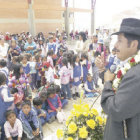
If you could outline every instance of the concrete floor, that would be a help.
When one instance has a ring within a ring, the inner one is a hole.
[[[48,124],[48,123],[43,126],[43,128],[44,140],[57,140],[56,136],[56,132],[58,128],[60,129],[64,127],[64,124],[60,124],[57,120],[53,122],[54,123]],[[76,104],[80,104],[80,100],[78,97],[77,100],[73,100],[69,101],[68,105],[63,109],[65,110],[63,110],[66,116],[67,119],[70,114],[71,109],[73,108],[73,104],[78,103]],[[95,98],[86,98],[82,100],[82,102],[87,103],[91,106],[96,99],[98,97],[93,97]],[[94,105],[93,108],[97,109],[100,113],[102,109],[101,108],[100,101],[101,99],[100,96]],[[100,79],[99,82],[99,87],[100,85],[99,89],[102,90],[103,88],[103,84],[102,86]]]
[[[43,126],[43,132],[45,139],[45,140],[49,140],[51,139],[46,137],[49,137],[51,135],[55,135],[58,128],[60,128],[60,129],[64,127],[64,125],[59,123],[58,122],[57,120],[55,121],[51,124],[48,124],[48,123]],[[73,108],[73,104],[78,103],[80,103],[79,99],[75,100],[73,100],[69,102],[67,106],[65,107],[64,111],[66,115],[66,119],[70,114],[70,110]],[[96,100],[96,97],[94,98],[87,98],[83,99],[83,102],[88,103],[91,107],[92,103]],[[93,107],[94,108],[95,108],[100,112],[101,112],[100,99],[101,98],[99,98]]]

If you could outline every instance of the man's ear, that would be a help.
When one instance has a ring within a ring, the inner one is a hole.
[[[135,40],[131,42],[131,46],[132,48],[136,48],[137,51],[138,47],[138,43],[139,44],[138,40]]]

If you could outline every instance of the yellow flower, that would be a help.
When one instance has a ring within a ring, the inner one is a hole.
[[[88,134],[88,132],[85,126],[81,127],[83,128],[79,128],[79,134],[80,138],[87,138]]]
[[[66,126],[70,125],[69,124],[69,120],[66,120]]]
[[[94,114],[90,113],[90,116],[93,117],[93,115]]]
[[[57,131],[57,135],[58,139],[62,138],[64,134],[63,131],[64,130],[58,129]]]
[[[100,122],[99,123],[99,125],[103,125],[104,122],[101,116],[97,116],[96,119],[96,121]]]
[[[87,125],[88,126],[92,129],[94,129],[96,125],[95,121],[92,119],[86,121]]]
[[[71,137],[69,137],[65,140],[73,140],[73,138]]]
[[[70,121],[72,118],[71,114],[67,119],[66,122],[66,126],[68,126]]]
[[[75,133],[77,130],[77,125],[73,122],[71,122],[68,127],[68,133],[71,134]]]
[[[88,112],[83,112],[83,114],[86,118],[88,116]]]
[[[93,108],[92,110],[91,108],[91,113],[96,116],[98,115],[98,111],[97,110]]]
[[[76,112],[75,115],[77,118],[81,115],[80,114],[79,112]]]

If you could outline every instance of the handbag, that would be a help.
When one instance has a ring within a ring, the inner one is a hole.
[[[58,111],[56,118],[57,117],[59,123],[63,123],[66,119],[65,116],[65,114],[62,109],[59,113]]]

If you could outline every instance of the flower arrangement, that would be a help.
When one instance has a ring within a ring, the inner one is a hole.
[[[115,72],[116,75],[114,80],[113,82],[112,89],[113,87],[114,91],[117,91],[122,79],[127,72],[128,71],[134,66],[135,66],[140,63],[140,51],[138,51],[137,54],[129,58],[128,62],[121,68],[119,67],[118,66]]]
[[[104,127],[106,123],[106,119],[104,115],[102,113],[101,117],[96,109],[91,109],[90,111],[90,108],[88,104],[82,103],[84,104],[75,104],[73,105],[73,109],[71,110],[71,114],[66,121],[65,127],[64,130],[60,129],[57,130],[57,136],[59,140],[99,140],[103,139],[103,135]]]

